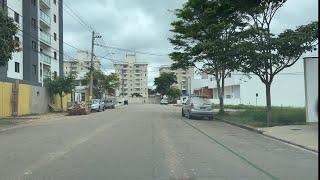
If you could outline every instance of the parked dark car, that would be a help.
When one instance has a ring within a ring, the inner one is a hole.
[[[115,100],[109,99],[104,101],[104,105],[105,109],[115,109],[115,103],[117,102],[113,101]]]

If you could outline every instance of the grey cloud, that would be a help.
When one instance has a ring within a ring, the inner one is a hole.
[[[84,1],[74,0],[65,0],[66,4],[70,6],[75,12],[104,37],[107,45],[131,49],[159,54],[167,54],[172,51],[172,47],[167,39],[172,35],[170,32],[170,24],[175,18],[172,13],[168,11],[178,8],[187,0],[164,0],[160,1],[140,0],[88,0]],[[318,3],[316,0],[308,0],[304,1],[298,0],[288,0],[286,4],[282,7],[276,15],[272,25],[272,29],[276,34],[288,28],[294,28],[299,25],[306,24],[317,19]],[[69,42],[82,49],[90,50],[91,46],[91,36],[90,32],[71,17],[65,11],[64,16],[64,38],[66,42]],[[154,56],[138,54],[138,59],[149,63],[151,68],[149,75],[150,83],[150,87],[153,83],[153,78],[159,74],[155,72],[160,65],[169,64],[171,62],[168,56]],[[115,52],[115,55],[110,55],[109,58],[119,60],[124,59],[124,52],[96,47],[96,54],[104,56],[108,53]],[[103,60],[103,67],[109,72],[113,66],[111,61]],[[71,48],[66,48],[71,54],[75,54],[75,50]]]

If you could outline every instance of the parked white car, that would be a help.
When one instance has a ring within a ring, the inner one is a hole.
[[[91,111],[95,111],[100,112],[105,110],[104,103],[102,100],[98,99],[92,99],[91,102]]]
[[[167,105],[168,104],[168,100],[166,98],[162,98],[164,99],[161,99],[160,104],[163,105]]]

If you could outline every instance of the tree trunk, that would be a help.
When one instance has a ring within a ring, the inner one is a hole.
[[[63,95],[61,94],[59,94],[60,98],[61,108],[62,113],[64,111],[63,106]]]
[[[266,106],[267,110],[266,108],[267,112],[267,126],[270,127],[272,126],[272,118],[271,103],[271,83],[267,83],[266,86],[266,96],[267,108]]]
[[[219,103],[219,113],[224,113],[224,96],[223,87],[221,87],[220,82],[221,79],[216,78],[217,84],[218,93]]]

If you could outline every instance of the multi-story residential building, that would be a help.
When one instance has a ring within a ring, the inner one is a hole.
[[[64,62],[64,65],[63,70],[65,75],[69,75],[71,73],[75,73],[79,75],[83,75],[89,72],[89,70],[91,66],[91,56],[89,52],[85,51],[78,51],[78,53],[77,60],[70,59],[66,59]],[[95,57],[93,60],[93,65],[95,70],[101,70],[101,64],[100,60]]]
[[[148,73],[147,69],[148,67],[148,63],[138,62],[137,62],[135,54],[131,53],[127,53],[126,56],[126,61],[114,63],[115,71],[116,74],[118,74],[120,81],[120,85],[118,89],[116,91],[116,96],[130,97],[131,96],[140,94],[143,97],[148,97]]]
[[[182,91],[182,95],[189,95],[191,91],[191,82],[193,78],[194,80],[194,68],[192,68],[192,67],[186,70],[181,69],[173,70],[169,67],[171,66],[161,66],[159,70],[159,72],[160,74],[166,72],[164,73],[168,73],[171,72],[175,74],[177,78],[177,83],[172,85]]]
[[[62,0],[29,0],[31,1],[23,0],[1,0],[0,2],[9,17],[13,18],[19,29],[18,33],[14,38],[20,42],[21,51],[13,53],[12,58],[5,67],[0,68],[0,80],[8,81],[21,80],[22,82],[34,85],[41,85],[45,77],[50,77],[54,74],[59,75],[63,73],[63,17],[62,8],[63,4]]]
[[[67,76],[71,74],[76,74],[76,77],[77,85],[75,88],[74,97],[73,95],[75,101],[84,101],[88,100],[88,91],[89,89],[88,84],[83,81],[83,80],[85,76],[89,71],[91,66],[91,56],[89,52],[85,51],[78,51],[78,55],[77,60],[69,59],[65,60],[63,70],[65,75]],[[93,62],[93,66],[95,70],[101,70],[102,66],[100,60],[94,57]]]

